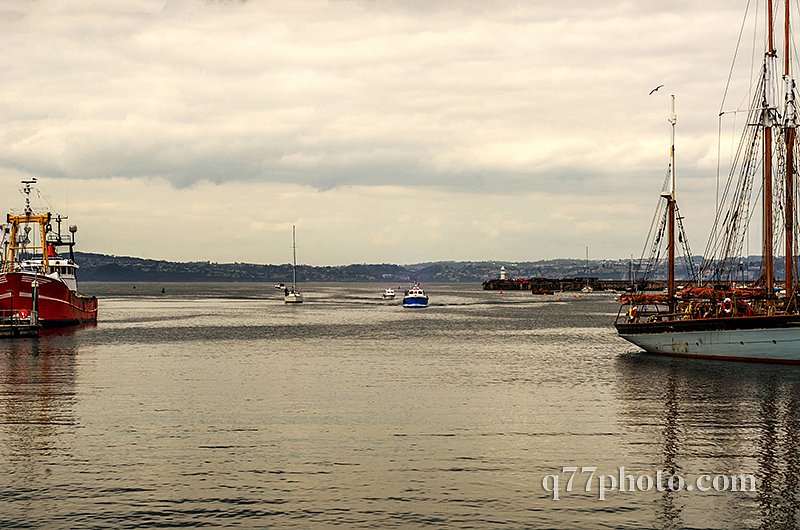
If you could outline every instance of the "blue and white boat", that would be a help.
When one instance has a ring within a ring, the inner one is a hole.
[[[403,307],[412,308],[427,307],[429,302],[429,298],[418,284],[417,284],[407,290],[403,299]]]

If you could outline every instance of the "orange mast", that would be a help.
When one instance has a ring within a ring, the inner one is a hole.
[[[29,180],[23,180],[24,187],[22,191],[26,199],[24,214],[20,215],[7,214],[7,222],[10,226],[10,232],[8,242],[5,247],[2,271],[7,273],[12,272],[18,267],[17,258],[22,251],[39,250],[42,255],[42,265],[37,272],[44,274],[50,273],[49,262],[49,256],[47,250],[47,233],[51,217],[49,212],[44,214],[34,215],[30,202],[30,196],[32,185],[36,183],[36,178]],[[32,229],[27,225],[39,225],[38,233],[40,240],[38,246],[28,239],[28,232]],[[25,237],[20,241],[19,230],[24,225]]]
[[[794,163],[793,156],[795,136],[794,109],[793,95],[794,91],[794,82],[790,75],[789,47],[790,29],[789,25],[790,13],[790,7],[789,0],[785,0],[784,65],[784,74],[786,85],[785,139],[786,143],[785,208],[785,280],[786,300],[791,302],[794,289],[794,257],[793,253],[794,241],[793,235],[794,225],[794,208],[793,204],[794,190],[794,173],[793,169]]]
[[[763,226],[763,255],[766,295],[769,300],[774,297],[773,247],[772,208],[772,141],[770,108],[768,98],[769,68],[769,58],[775,56],[773,32],[773,0],[768,0],[767,4],[768,36],[768,49],[764,67],[764,110],[763,115],[764,137],[764,161],[763,180],[764,194],[763,213],[764,217]]]

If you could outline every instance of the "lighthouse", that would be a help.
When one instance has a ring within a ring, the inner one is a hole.
[[[500,280],[505,280],[506,278],[506,270],[504,266],[501,266],[500,271]]]

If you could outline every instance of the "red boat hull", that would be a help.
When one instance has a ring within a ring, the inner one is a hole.
[[[47,327],[79,324],[85,322],[96,322],[98,306],[97,298],[93,296],[84,296],[71,291],[63,281],[43,276],[36,276],[32,274],[21,272],[0,274],[0,314],[6,315],[17,314],[29,314],[32,308],[32,282],[36,279],[39,284],[38,307],[40,324]]]

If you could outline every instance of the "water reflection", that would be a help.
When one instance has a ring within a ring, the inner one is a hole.
[[[662,469],[664,478],[674,475],[681,475],[685,474],[678,461],[679,453],[680,426],[679,421],[679,402],[677,398],[677,391],[678,381],[674,369],[668,373],[665,388],[665,406],[663,434],[664,445],[663,450],[663,464]],[[676,492],[668,489],[662,493],[661,506],[662,511],[660,519],[664,523],[663,528],[683,528],[681,508],[676,505]]]
[[[644,465],[664,470],[664,474],[678,473],[692,481],[701,474],[756,474],[758,493],[706,492],[663,492],[655,509],[654,517],[659,528],[716,527],[719,520],[734,521],[733,527],[798,528],[798,496],[800,492],[800,368],[792,367],[668,359],[663,357],[635,354],[620,357],[617,363],[622,429],[632,433],[637,447],[631,449]]]
[[[37,454],[47,454],[63,449],[66,439],[62,434],[74,431],[77,424],[75,413],[76,393],[76,361],[74,336],[56,333],[36,339],[17,339],[0,342],[0,431],[4,440],[7,456],[34,460]]]

